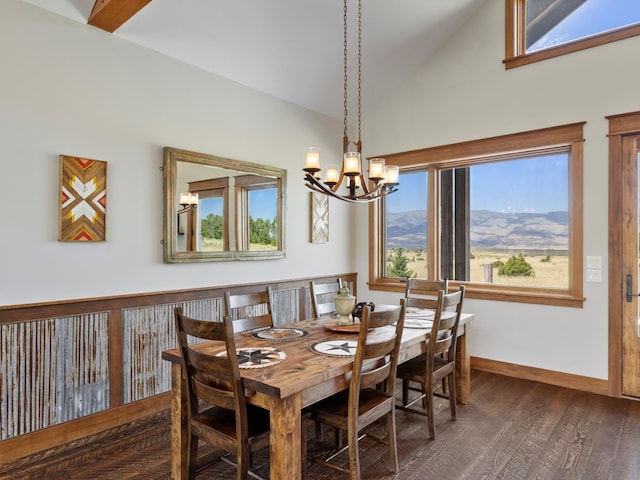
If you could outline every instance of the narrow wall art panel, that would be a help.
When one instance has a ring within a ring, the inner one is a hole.
[[[76,157],[60,155],[60,189],[59,212],[59,241],[69,242],[82,241],[106,241],[106,198],[107,162]]]
[[[311,243],[326,243],[329,239],[329,196],[320,193],[310,192],[311,218],[310,239]]]

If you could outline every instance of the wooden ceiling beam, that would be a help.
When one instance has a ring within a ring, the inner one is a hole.
[[[87,23],[104,30],[112,33],[130,19],[152,0],[96,0]]]

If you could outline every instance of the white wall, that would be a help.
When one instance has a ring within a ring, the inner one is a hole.
[[[330,205],[330,243],[319,245],[309,243],[309,192],[302,181],[303,149],[309,145],[319,146],[327,154],[341,155],[342,124],[134,45],[95,28],[50,13],[17,0],[1,0],[0,5],[0,129],[1,144],[0,206],[0,306],[59,300],[264,281],[354,271],[353,248],[345,239],[350,238],[353,210],[334,202]],[[286,260],[170,265],[162,263],[162,147],[169,146],[287,168]],[[107,210],[107,241],[99,243],[58,243],[58,156],[64,154],[108,161]]]
[[[640,36],[506,71],[502,63],[504,56],[504,1],[488,0],[467,25],[422,68],[384,102],[377,111],[363,120],[363,138],[373,155],[417,149],[577,122],[585,121],[584,168],[584,255],[601,256],[603,261],[602,283],[584,283],[584,308],[566,308],[467,299],[465,309],[476,314],[470,338],[470,353],[474,356],[603,379],[607,378],[608,333],[607,300],[608,144],[606,115],[640,111],[640,96],[638,92]],[[369,292],[362,274],[358,291],[360,297],[394,302],[398,295]],[[367,270],[367,252],[365,248],[357,254],[361,273]],[[365,245],[367,231],[359,221],[358,244]]]

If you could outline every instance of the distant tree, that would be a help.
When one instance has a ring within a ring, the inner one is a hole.
[[[541,259],[540,262],[545,263],[550,263],[551,261],[552,260],[550,255],[547,255],[547,256]]]
[[[523,254],[519,252],[518,256],[512,256],[500,267],[498,271],[498,275],[503,276],[527,276],[531,277],[535,276],[535,272],[533,268],[526,260]]]
[[[201,220],[201,234],[203,238],[214,239],[222,239],[223,232],[222,217],[221,215],[208,214],[205,218]]]
[[[249,227],[250,237],[250,243],[266,245],[276,245],[277,240],[276,237],[276,233],[277,227],[275,218],[272,220],[260,218],[256,219],[250,216],[250,223]]]
[[[387,274],[389,277],[408,278],[415,276],[415,272],[407,268],[409,259],[404,253],[404,251],[401,247],[397,247],[394,252],[389,258],[388,263]]]

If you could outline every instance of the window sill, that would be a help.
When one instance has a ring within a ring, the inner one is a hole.
[[[572,295],[569,291],[565,290],[533,289],[529,288],[513,289],[506,289],[502,286],[488,286],[464,283],[466,288],[465,297],[474,299],[505,302],[535,304],[576,308],[583,308],[585,298]],[[369,282],[369,289],[376,291],[385,291],[396,292],[404,294],[406,283],[392,279]],[[450,282],[450,288],[455,289],[461,283]]]

